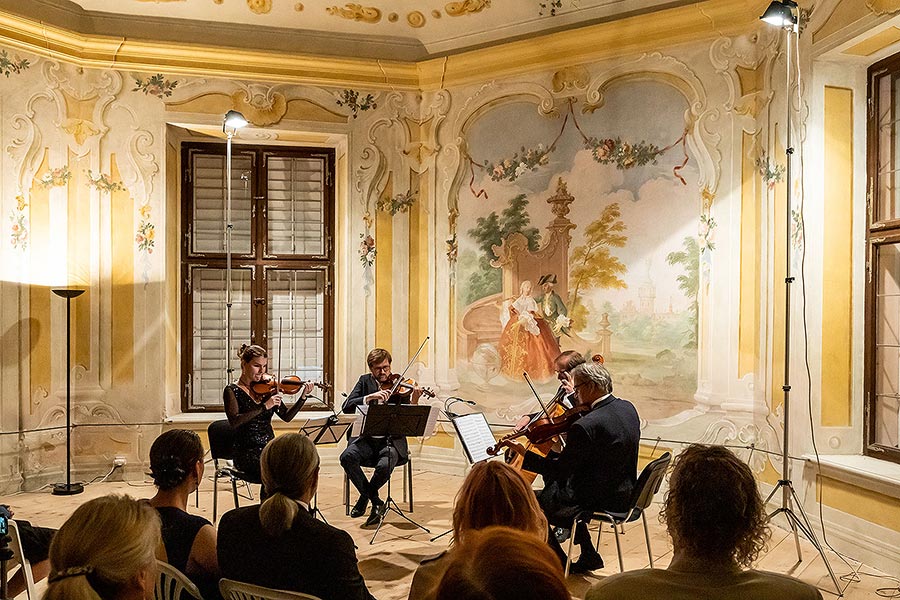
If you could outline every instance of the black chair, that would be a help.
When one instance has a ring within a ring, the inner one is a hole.
[[[666,452],[659,458],[647,464],[638,477],[628,508],[625,512],[595,511],[584,511],[576,515],[572,527],[572,535],[569,541],[565,573],[568,577],[571,560],[571,554],[574,538],[574,532],[579,522],[590,524],[591,520],[595,520],[611,524],[614,529],[620,572],[624,571],[623,558],[620,541],[620,531],[624,536],[624,524],[642,519],[650,566],[654,567],[649,534],[645,511],[652,503],[654,495],[658,492],[672,458],[670,453]],[[599,529],[596,544],[599,550],[600,532]]]
[[[412,459],[410,456],[407,461],[402,465],[403,469],[403,501],[408,503],[408,512],[414,512],[412,478]],[[351,487],[348,476],[345,471],[344,476],[344,490],[343,495],[345,507],[345,515],[349,515],[350,509],[350,497]],[[391,493],[391,478],[388,479],[387,486],[387,496],[390,497]]]
[[[211,422],[207,430],[209,440],[210,452],[212,457],[214,470],[213,509],[213,522],[215,523],[217,515],[217,483],[219,478],[227,478],[231,481],[235,508],[239,507],[239,495],[237,489],[237,482],[242,481],[247,487],[250,500],[254,499],[249,484],[240,471],[234,468],[230,462],[233,458],[233,445],[234,431],[227,419]]]

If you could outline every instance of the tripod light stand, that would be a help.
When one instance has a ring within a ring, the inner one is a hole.
[[[72,410],[71,403],[71,303],[72,299],[82,294],[86,290],[71,288],[60,288],[51,290],[56,295],[66,299],[66,482],[54,484],[52,490],[52,495],[73,495],[83,492],[83,484],[71,482],[71,414]]]
[[[225,360],[228,381],[231,381],[232,329],[232,320],[231,316],[232,304],[232,239],[233,223],[231,218],[232,196],[232,139],[237,130],[246,126],[248,122],[240,112],[230,109],[225,115],[223,121],[223,131],[227,136],[226,149],[226,205],[225,218],[226,222],[225,237],[226,263],[226,289],[225,293],[226,313],[226,337]]]
[[[784,347],[783,420],[782,470],[781,478],[766,499],[766,505],[780,489],[782,494],[781,507],[768,514],[768,521],[782,513],[793,531],[799,560],[802,561],[798,530],[811,542],[821,556],[839,596],[844,595],[822,547],[815,534],[790,479],[789,471],[790,375],[790,327],[791,287],[795,280],[791,273],[791,232],[792,212],[791,208],[792,156],[794,152],[791,139],[792,128],[791,119],[791,51],[793,35],[799,36],[799,8],[795,0],[774,0],[760,19],[786,31],[786,146],[785,150],[786,172],[785,227],[785,288],[784,311]],[[793,505],[799,509],[799,516],[793,510]]]

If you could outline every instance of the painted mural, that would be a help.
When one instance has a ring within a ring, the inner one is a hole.
[[[697,170],[685,146],[687,101],[679,91],[661,82],[633,81],[610,86],[600,107],[584,107],[571,100],[549,116],[543,116],[534,104],[518,101],[493,108],[474,123],[467,138],[469,185],[459,190],[457,322],[459,395],[476,400],[501,421],[511,420],[537,406],[522,374],[527,372],[541,394],[550,397],[557,387],[552,359],[563,349],[602,355],[615,380],[616,394],[634,401],[644,419],[659,419],[691,407],[697,386],[697,332],[701,250],[710,243],[709,222],[700,222],[707,232],[697,232],[701,204]]]

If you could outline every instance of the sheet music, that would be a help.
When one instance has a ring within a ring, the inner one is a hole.
[[[430,436],[434,433],[437,421],[440,415],[440,410],[437,406],[433,405],[430,408],[430,410],[426,424],[425,436]]]
[[[357,407],[351,431],[351,436],[356,437],[360,435],[369,406],[366,404],[362,404]]]
[[[479,412],[453,418],[452,422],[462,443],[469,460],[472,464],[494,458],[487,453],[487,449],[495,445],[496,441],[484,414]]]
[[[321,427],[331,422],[332,416],[314,419],[307,419],[305,423],[301,427],[301,429],[309,427]],[[336,424],[347,424],[354,423],[356,418],[354,415],[336,414],[337,420]]]

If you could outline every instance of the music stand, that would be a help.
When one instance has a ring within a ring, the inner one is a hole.
[[[353,424],[353,417],[341,417],[337,415],[332,415],[321,419],[308,419],[300,429],[300,433],[311,439],[314,445],[336,444],[342,439]],[[317,506],[317,499],[315,497],[311,510],[312,514],[321,518],[324,523],[328,524],[327,520]]]
[[[370,405],[367,411],[362,416],[363,422],[360,436],[385,436],[389,446],[393,446],[392,436],[415,437],[420,437],[426,434],[432,407],[428,405]],[[412,524],[428,533],[431,531],[405,514],[391,496],[389,491],[378,525],[370,541],[370,545],[374,543],[375,538],[380,530],[388,513],[393,512]]]

